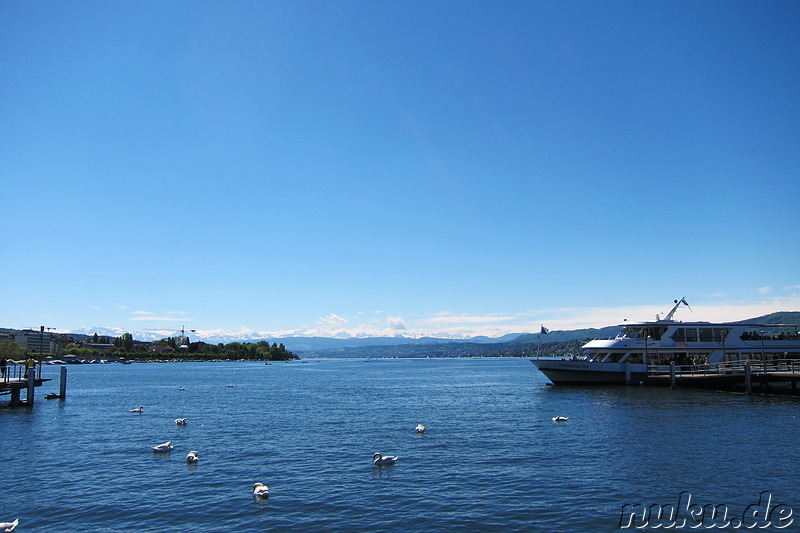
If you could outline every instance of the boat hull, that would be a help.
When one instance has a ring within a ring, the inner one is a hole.
[[[531,361],[554,385],[607,384],[616,384],[621,385],[636,384],[647,379],[647,370],[646,365],[640,364],[608,363],[597,363],[582,361],[532,359]]]

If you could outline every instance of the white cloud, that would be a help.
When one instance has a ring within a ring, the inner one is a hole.
[[[349,322],[348,320],[333,313],[325,317],[321,317],[318,322],[319,327],[323,328],[336,329],[340,328]]]
[[[404,330],[408,328],[404,320],[400,317],[387,317],[386,321],[388,326],[393,329],[400,330]]]
[[[467,324],[477,324],[503,322],[514,320],[519,317],[513,316],[504,316],[488,315],[484,316],[468,315],[448,315],[446,316],[436,316],[425,320],[432,325]]]
[[[188,322],[192,320],[191,318],[181,317],[167,316],[168,312],[160,314],[153,312],[139,310],[141,311],[132,311],[133,316],[128,319],[130,321],[147,321]]]
[[[772,292],[772,288],[767,286],[768,287],[762,287],[758,289],[758,293],[762,295],[766,295],[771,293]]]
[[[313,336],[345,338],[354,337],[391,337],[400,334],[410,337],[437,337],[458,339],[479,336],[498,337],[513,333],[536,333],[542,325],[554,331],[604,327],[622,324],[624,321],[637,322],[654,320],[657,313],[663,318],[674,304],[669,301],[658,304],[611,307],[566,307],[529,310],[523,313],[489,314],[485,315],[432,312],[422,316],[406,316],[378,314],[369,317],[364,314],[356,314],[356,321],[334,313],[318,318],[316,325],[306,325],[295,329],[285,328],[272,331],[254,330],[244,327],[228,333],[246,335],[254,332],[265,337]],[[800,295],[777,296],[773,294],[747,300],[729,300],[715,294],[706,301],[696,301],[689,298],[691,309],[681,306],[675,314],[676,320],[718,322],[737,321],[761,316],[778,311],[800,311]],[[148,311],[135,311],[129,320],[170,323],[191,322],[189,318]]]
[[[630,321],[645,321],[654,320],[657,313],[662,317],[671,309],[671,305],[647,305],[600,308],[571,308],[544,310],[537,312],[543,315],[544,325],[551,329],[567,329],[596,328],[620,324],[626,319]],[[675,320],[720,322],[744,320],[780,311],[800,310],[800,296],[776,297],[745,301],[730,301],[723,303],[709,303],[689,300],[691,310],[681,307],[675,315]],[[550,321],[545,317],[550,315]]]
[[[182,322],[186,322],[192,319],[177,318],[168,316],[159,315],[155,315],[137,316],[129,318],[130,321],[161,321]]]

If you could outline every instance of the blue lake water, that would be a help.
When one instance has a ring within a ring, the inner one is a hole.
[[[0,410],[0,522],[20,518],[19,532],[216,531],[616,531],[623,505],[676,504],[684,490],[699,504],[726,505],[738,517],[766,491],[786,507],[800,512],[797,478],[800,462],[795,444],[800,428],[797,399],[697,391],[634,387],[552,387],[527,359],[348,359],[266,364],[256,362],[69,365],[66,401],[40,399],[48,392],[58,392],[58,367],[45,367],[44,374],[54,380],[37,390],[36,406]],[[373,452],[400,456],[396,466],[372,467]],[[261,481],[271,488],[268,502],[253,501],[252,483]],[[150,448],[169,439],[175,448],[169,455],[155,455]],[[199,451],[200,463],[188,466],[184,459],[189,450]],[[800,530],[800,513],[784,531]],[[419,422],[429,429],[421,436],[413,431]],[[556,414],[570,417],[567,423],[553,423]],[[188,417],[188,426],[176,426],[173,419]],[[143,404],[142,415],[127,411]]]

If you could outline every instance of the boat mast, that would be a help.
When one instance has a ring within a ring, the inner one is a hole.
[[[684,296],[679,300],[674,300],[675,304],[668,314],[665,316],[664,321],[672,321],[674,314],[681,304],[685,305],[687,307],[691,310],[691,308],[686,301]]]

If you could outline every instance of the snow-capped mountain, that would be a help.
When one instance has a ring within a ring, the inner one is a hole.
[[[211,344],[238,342],[255,342],[264,341],[284,344],[288,350],[338,348],[364,346],[392,346],[406,344],[425,344],[451,342],[455,341],[481,343],[494,342],[508,342],[521,334],[506,335],[498,338],[481,337],[465,338],[449,336],[417,337],[400,335],[390,336],[351,336],[345,333],[332,337],[313,337],[300,334],[294,335],[272,335],[267,332],[257,332],[249,331],[235,332],[219,330],[199,331],[184,330],[184,334],[193,342],[201,341]],[[75,329],[69,333],[93,336],[96,332],[97,336],[118,337],[124,333],[130,333],[136,341],[151,342],[170,337],[179,337],[182,333],[180,329],[172,330],[168,329],[128,331],[115,327],[95,327]]]

